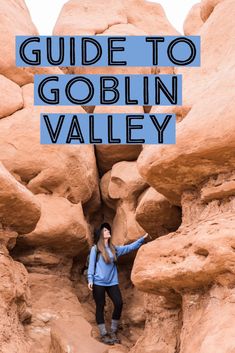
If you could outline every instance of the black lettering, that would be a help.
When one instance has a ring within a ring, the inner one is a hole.
[[[25,50],[29,43],[35,42],[39,43],[40,42],[40,38],[38,37],[31,37],[33,38],[29,38],[24,41],[23,42],[20,47],[19,52],[21,58],[26,64],[34,66],[39,66],[41,63],[41,54],[40,50],[32,50],[32,54],[36,55],[35,56],[35,60],[31,60],[26,56],[25,51]]]
[[[127,62],[125,61],[114,61],[113,54],[114,56],[114,52],[121,52],[125,51],[125,48],[123,47],[113,47],[114,42],[125,42],[126,40],[126,38],[124,37],[112,37],[108,38],[108,65],[111,66],[126,66],[127,64]]]
[[[45,85],[49,82],[54,81],[58,82],[59,80],[60,79],[56,76],[49,76],[51,77],[46,77],[46,78],[42,80],[38,86],[38,94],[41,100],[46,103],[52,105],[56,105],[60,103],[60,100],[59,89],[51,89],[50,93],[54,94],[54,98],[52,99],[47,98],[44,93],[44,89]]]
[[[145,143],[145,139],[133,139],[131,135],[132,135],[132,130],[141,130],[143,129],[143,125],[132,125],[132,120],[142,120],[144,119],[144,115],[127,115],[126,118],[126,140],[129,145],[129,143],[138,144],[143,144]]]
[[[89,135],[90,143],[98,144],[103,142],[102,139],[96,138],[94,136],[94,131],[95,129],[94,124],[95,126],[94,121],[94,115],[90,115],[89,118]]]
[[[47,43],[47,61],[52,65],[57,66],[61,65],[64,60],[64,38],[62,37],[59,38],[59,58],[56,60],[52,58],[52,38],[48,37],[46,41]]]
[[[130,77],[125,77],[125,104],[128,105],[138,105],[138,100],[134,100],[130,98]]]
[[[75,66],[76,62],[75,46],[75,39],[76,38],[72,37],[70,39],[70,64],[71,66]]]
[[[94,94],[94,88],[92,83],[89,79],[85,77],[77,76],[69,81],[66,86],[65,90],[66,94],[67,97],[70,102],[76,105],[81,105],[89,103],[93,98]],[[71,93],[72,85],[78,82],[82,82],[86,84],[89,90],[87,97],[80,99],[74,98]]]
[[[99,61],[102,55],[102,48],[99,42],[92,38],[82,38],[82,65],[86,66],[95,64],[98,60]],[[88,60],[87,55],[87,44],[89,43],[95,46],[97,50],[97,52],[96,56],[92,59]]]
[[[108,142],[111,144],[119,144],[121,143],[121,139],[117,138],[114,138],[113,135],[113,117],[112,115],[108,115]]]
[[[177,76],[173,76],[172,79],[172,93],[170,93],[168,89],[162,81],[160,77],[156,77],[155,80],[155,103],[156,105],[160,105],[161,103],[161,91],[164,93],[169,102],[173,105],[177,105],[178,101],[178,78]]]
[[[153,48],[152,55],[152,65],[158,65],[158,43],[163,42],[165,41],[164,37],[146,37],[146,42],[151,42],[153,46],[151,47]]]
[[[168,51],[167,51],[169,59],[170,59],[173,64],[183,66],[188,65],[193,62],[196,56],[196,48],[194,42],[187,38],[178,38],[174,40],[173,40],[168,47]],[[190,55],[187,59],[183,60],[176,59],[173,55],[173,50],[176,44],[183,42],[189,45],[191,51]]]
[[[172,115],[166,115],[162,124],[163,125],[160,125],[155,115],[150,115],[150,119],[151,119],[154,125],[158,132],[158,140],[159,144],[165,143],[164,142],[164,140],[163,135],[164,131],[167,127],[167,126],[170,121],[172,117]]]
[[[76,115],[74,115],[72,119],[70,127],[66,141],[66,143],[70,144],[72,140],[79,140],[82,145],[84,143],[84,139],[81,131],[80,126],[78,119]]]
[[[100,78],[100,101],[101,105],[110,105],[114,104],[119,101],[120,95],[120,94],[117,88],[119,84],[119,82],[117,78],[115,77],[107,76],[103,76],[101,77]],[[113,98],[111,99],[106,99],[106,92],[112,92],[113,94]],[[114,84],[110,87],[106,87],[106,83],[109,82],[110,82]]]
[[[52,143],[57,143],[58,138],[60,134],[62,127],[64,121],[65,115],[60,115],[55,131],[53,131],[53,129],[51,125],[50,120],[48,115],[43,115],[43,118],[47,128],[49,134],[51,139]]]
[[[144,105],[149,105],[149,81],[147,76],[145,76],[144,79],[144,84],[143,89],[144,93],[143,91],[144,95],[143,93],[144,99]]]

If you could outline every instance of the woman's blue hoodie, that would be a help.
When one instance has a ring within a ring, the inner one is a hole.
[[[95,244],[91,249],[89,260],[88,273],[87,275],[89,283],[102,286],[112,286],[118,284],[118,275],[116,263],[114,261],[114,257],[108,245],[105,247],[108,253],[112,263],[106,263],[103,258],[103,256],[99,253],[96,265],[95,267],[95,263],[97,256],[97,248]],[[132,251],[136,250],[144,243],[145,239],[143,236],[136,241],[130,244],[122,246],[115,246],[116,252],[117,257],[124,255]]]

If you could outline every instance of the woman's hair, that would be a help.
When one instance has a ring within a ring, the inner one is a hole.
[[[110,232],[111,235],[111,226],[107,223],[103,223],[100,228],[99,241],[98,239],[97,246],[98,250],[99,250],[103,257],[106,263],[111,263],[111,260],[107,251],[105,247],[104,236],[104,228],[108,229]],[[110,249],[113,254],[114,258],[114,262],[115,261],[117,260],[115,247],[112,243],[111,238],[108,239],[108,244]]]

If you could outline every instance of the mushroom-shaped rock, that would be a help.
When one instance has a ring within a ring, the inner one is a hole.
[[[22,246],[39,247],[49,248],[57,252],[63,253],[72,256],[78,255],[87,250],[89,233],[86,221],[85,221],[81,204],[72,204],[65,198],[42,194],[36,196],[41,205],[41,217],[36,228],[33,232],[23,235],[18,238],[18,245]]]
[[[166,198],[151,187],[152,188],[147,189],[140,198],[140,201],[136,210],[136,220],[146,232],[152,235],[157,237],[172,231],[174,231],[180,226],[181,222],[181,212],[180,208],[172,205]]]
[[[157,293],[164,293],[174,290],[177,292],[183,291],[185,287],[189,291],[215,283],[219,285],[230,286],[234,286],[235,282],[235,254],[234,250],[235,244],[233,233],[235,228],[235,222],[232,216],[233,212],[233,200],[228,200],[222,212],[219,212],[219,204],[209,204],[202,207],[198,217],[195,205],[191,204],[187,205],[187,208],[191,206],[194,219],[189,226],[183,224],[176,233],[172,233],[160,238],[142,247],[138,253],[133,272],[132,273],[132,279],[139,289]]]
[[[32,231],[35,227],[40,217],[41,211],[40,204],[35,196],[23,185],[16,180],[0,162],[0,223],[5,227],[9,227],[13,230],[19,233],[24,233]]]
[[[1,120],[0,139],[0,159],[9,171],[19,176],[31,191],[36,194],[40,193],[51,194],[65,197],[74,203],[80,202],[85,203],[89,201],[96,189],[98,193],[98,175],[94,151],[94,147],[90,145],[83,146],[61,145],[44,145],[40,144],[40,116],[41,108],[31,108],[27,108],[15,113],[10,117],[5,118]],[[82,108],[72,108],[64,107],[63,112],[72,112],[76,111],[85,112]],[[46,111],[60,112],[61,107],[48,107]],[[27,136],[24,134],[27,126]]]
[[[234,170],[235,162],[234,156],[235,146],[235,121],[233,117],[233,112],[235,108],[235,102],[231,95],[235,88],[234,81],[230,79],[235,74],[235,70],[221,73],[208,89],[206,94],[200,98],[198,102],[194,104],[186,119],[185,119],[177,125],[177,144],[170,146],[161,146],[156,148],[155,146],[146,146],[140,155],[137,162],[139,171],[143,178],[158,191],[167,197],[173,204],[180,204],[180,199],[183,191],[190,188],[194,187],[211,175],[228,172]]]

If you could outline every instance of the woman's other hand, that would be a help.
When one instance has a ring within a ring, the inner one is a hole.
[[[93,289],[93,283],[88,283],[88,288],[91,292]]]

